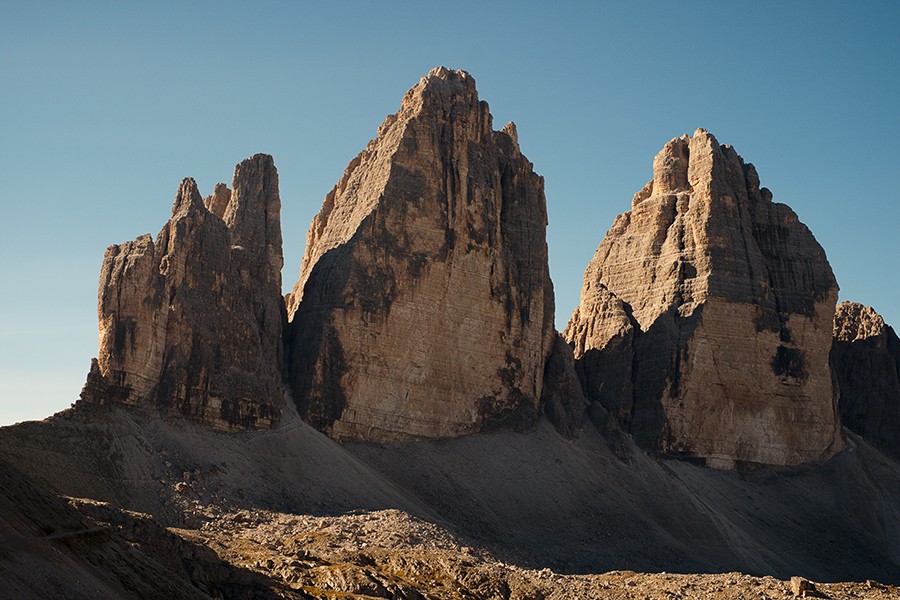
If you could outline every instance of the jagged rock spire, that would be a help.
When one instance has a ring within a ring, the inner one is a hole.
[[[99,404],[110,402],[190,417],[224,429],[270,425],[277,418],[282,402],[281,366],[283,361],[282,335],[284,312],[281,296],[281,265],[280,204],[277,173],[271,156],[258,154],[237,165],[231,191],[222,183],[204,203],[194,179],[185,179],[178,189],[170,219],[153,242],[150,235],[107,248],[101,272],[99,301],[100,347],[81,400]]]

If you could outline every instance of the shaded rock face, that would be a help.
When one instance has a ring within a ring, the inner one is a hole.
[[[837,306],[834,324],[834,339],[832,349],[832,362],[840,390],[839,406],[843,424],[878,448],[896,457],[900,457],[900,341],[894,330],[872,308],[853,302],[843,302]]]
[[[547,220],[543,181],[519,150],[514,124],[494,132],[488,105],[478,99],[473,78],[465,72],[437,68],[406,94],[398,113],[388,116],[367,148],[351,162],[310,226],[299,279],[287,299],[290,328],[290,379],[301,415],[334,438],[382,441],[459,436],[497,426],[531,428],[539,413],[545,363],[554,342],[552,285],[549,278],[545,234]]]
[[[560,334],[556,334],[553,346],[545,366],[543,387],[541,400],[545,414],[560,434],[570,439],[576,437],[586,415],[587,403],[579,380],[575,370],[573,351]]]
[[[841,446],[829,358],[831,322],[837,294],[836,282],[821,246],[788,206],[772,202],[771,192],[759,186],[757,171],[728,145],[722,146],[703,129],[670,141],[654,159],[654,178],[634,197],[631,211],[618,216],[586,270],[581,300],[564,333],[575,352],[576,367],[589,401],[603,405],[643,447],[676,456],[704,459],[711,467],[732,468],[736,463],[795,464],[830,456]]]
[[[172,217],[154,240],[148,235],[107,249],[101,270],[98,308],[100,346],[81,399],[93,403],[115,402],[187,416],[223,429],[268,426],[276,419],[283,401],[282,379],[284,310],[281,289],[282,246],[277,172],[271,156],[258,154],[236,166],[231,191],[222,183],[204,203],[193,179],[183,180],[173,204]]]

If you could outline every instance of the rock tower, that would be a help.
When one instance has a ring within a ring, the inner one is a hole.
[[[837,307],[834,325],[834,341],[832,351],[832,361],[840,389],[840,410],[843,424],[880,449],[896,457],[900,457],[900,342],[895,332],[874,309],[855,302],[842,302]]]
[[[837,286],[823,249],[787,205],[772,202],[772,193],[760,186],[756,169],[702,128],[693,135],[672,139],[653,160],[653,179],[633,198],[631,211],[618,216],[586,270],[580,303],[563,335],[574,348],[577,369],[589,401],[602,404],[643,447],[671,455],[700,459],[713,467],[732,468],[738,463],[795,464],[831,456],[841,445],[829,355]]]
[[[404,96],[400,110],[386,118],[373,141],[350,163],[309,228],[299,279],[288,297],[290,381],[300,412],[309,422],[338,439],[385,441],[458,436],[498,426],[531,428],[539,413],[545,365],[555,341],[553,288],[549,277],[545,233],[547,221],[543,181],[520,151],[514,124],[494,132],[488,105],[478,98],[474,79],[466,72],[435,68]]]
[[[106,250],[100,277],[99,312],[100,347],[82,394],[82,401],[97,404],[111,402],[186,416],[223,429],[269,426],[278,417],[283,400],[282,376],[284,307],[281,291],[282,246],[278,176],[271,156],[259,154],[237,164],[231,190],[221,183],[204,202],[193,179],[185,179],[178,189],[170,219],[154,241],[149,234]]]

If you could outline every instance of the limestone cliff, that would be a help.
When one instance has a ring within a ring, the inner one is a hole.
[[[708,465],[730,468],[736,463],[796,464],[829,456],[841,447],[829,355],[837,285],[821,246],[788,206],[772,202],[771,192],[759,186],[757,171],[728,145],[721,145],[703,129],[670,141],[654,159],[653,178],[633,199],[631,211],[618,216],[586,270],[580,303],[563,334],[575,350],[576,366],[589,401],[602,404],[643,447],[673,455],[705,459]]]
[[[514,124],[494,132],[488,105],[478,99],[474,79],[466,72],[435,68],[405,95],[399,112],[387,117],[366,149],[351,162],[310,226],[299,278],[288,300],[291,385],[302,416],[335,438],[384,441],[457,436],[499,426],[530,428],[539,413],[545,364],[554,343],[552,284],[549,279],[545,233],[547,221],[543,182],[520,151]]]
[[[894,330],[872,308],[853,302],[842,302],[837,307],[834,323],[834,339],[832,349],[832,361],[840,389],[840,410],[843,424],[878,448],[900,458],[900,341]]]
[[[282,402],[283,325],[284,313],[281,291],[282,246],[277,172],[271,156],[259,154],[236,165],[231,191],[221,183],[204,203],[193,179],[186,179],[180,184],[169,221],[154,240],[148,235],[107,249],[101,270],[98,308],[100,336],[99,352],[81,396],[83,401],[95,403],[115,402],[187,416],[223,428],[269,426],[278,416]]]

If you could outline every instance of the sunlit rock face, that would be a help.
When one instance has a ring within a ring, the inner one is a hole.
[[[173,205],[172,216],[154,241],[149,234],[107,249],[101,270],[98,308],[100,336],[100,349],[82,394],[82,401],[95,404],[116,403],[192,418],[222,429],[270,426],[278,417],[283,400],[282,380],[284,307],[281,291],[282,246],[277,172],[271,156],[258,154],[237,165],[230,191],[223,183],[204,202],[193,179],[185,179],[180,186]]]
[[[835,391],[829,366],[832,323],[837,293],[836,282],[821,246],[788,206],[772,202],[771,192],[759,186],[757,171],[728,145],[721,145],[703,129],[670,141],[654,159],[652,180],[634,197],[631,210],[618,216],[586,270],[580,303],[563,334],[575,351],[576,366],[589,401],[603,405],[643,447],[666,454],[703,460],[712,467],[733,468],[737,463],[794,464],[829,457],[842,446]]]
[[[870,307],[854,302],[842,302],[837,307],[834,323],[834,338],[832,350],[832,360],[840,390],[840,410],[843,424],[876,447],[896,457],[900,457],[900,341],[893,328],[886,324],[881,316]]]
[[[299,278],[288,298],[290,363],[289,377],[300,414],[334,438],[382,441],[453,437],[497,427],[531,428],[539,415],[545,365],[554,343],[554,298],[548,270],[545,232],[547,221],[543,181],[520,151],[514,124],[495,132],[487,103],[479,100],[473,77],[464,72],[435,68],[405,95],[399,112],[387,117],[374,140],[351,162],[310,226]]]

